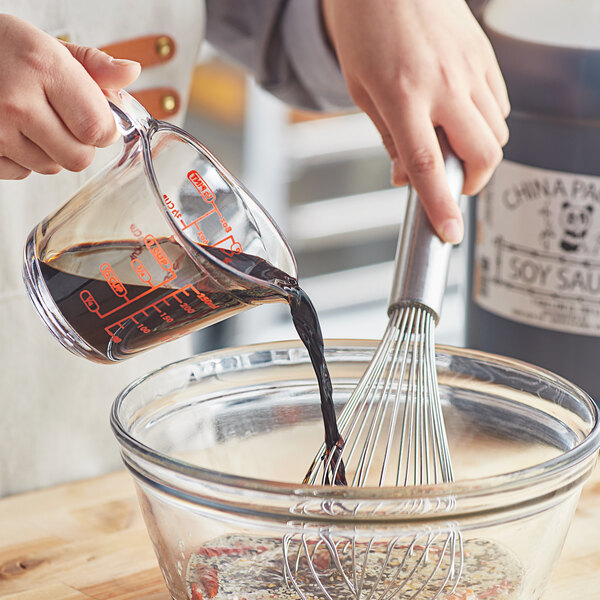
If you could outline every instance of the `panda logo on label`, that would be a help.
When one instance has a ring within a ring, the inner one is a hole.
[[[561,205],[559,220],[562,230],[560,242],[560,246],[564,251],[571,252],[576,252],[585,249],[585,239],[591,225],[594,207],[590,204],[582,205],[566,201]]]

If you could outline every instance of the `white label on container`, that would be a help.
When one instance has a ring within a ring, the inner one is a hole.
[[[504,160],[478,199],[473,290],[474,301],[483,308],[502,317],[542,328],[600,337],[600,177],[561,172],[531,167]]]

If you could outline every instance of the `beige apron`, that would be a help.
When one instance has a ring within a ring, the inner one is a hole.
[[[54,176],[31,175],[27,180],[15,182],[0,181],[0,228],[2,248],[0,255],[0,314],[2,318],[0,343],[0,496],[103,473],[121,466],[109,424],[109,408],[116,394],[132,380],[156,367],[189,354],[190,340],[181,340],[115,365],[99,365],[68,353],[47,331],[26,296],[21,277],[22,251],[28,234],[37,223],[61,204],[117,151],[117,147],[98,152],[90,168],[79,174],[64,172]],[[157,60],[151,60],[131,89],[160,106],[165,86],[168,94],[176,98],[176,113],[166,118],[180,124],[183,118],[191,74],[203,35],[205,19],[203,3],[198,0],[102,0],[0,0],[0,11],[19,16],[53,35],[66,37],[76,43],[99,47],[121,48],[120,42],[155,36],[159,40]],[[173,110],[175,100],[168,97],[162,108]],[[164,48],[165,41],[175,40],[175,52]]]

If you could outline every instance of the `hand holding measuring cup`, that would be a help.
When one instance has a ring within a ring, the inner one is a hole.
[[[0,147],[0,179],[22,179],[33,171],[45,174],[56,173],[63,168],[73,171],[80,171],[89,165],[94,155],[94,147],[102,147],[113,143],[117,134],[115,124],[100,88],[119,89],[133,82],[140,73],[140,65],[132,61],[115,60],[99,50],[60,41],[21,19],[7,14],[0,14]]]
[[[115,362],[223,319],[257,304],[287,300],[279,287],[257,275],[256,264],[266,262],[295,278],[295,260],[281,233],[263,208],[195,138],[170,123],[154,120],[139,103],[124,91],[105,92],[124,142],[122,155],[83,186],[68,202],[34,228],[26,244],[23,274],[28,294],[46,325],[64,346],[76,354],[101,362]]]

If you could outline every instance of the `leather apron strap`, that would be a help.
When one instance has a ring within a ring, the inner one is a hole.
[[[133,60],[141,63],[142,69],[166,63],[174,57],[177,47],[175,41],[168,35],[147,35],[118,42],[104,46],[100,49],[115,58]],[[168,87],[156,87],[136,91],[131,93],[146,109],[154,118],[163,119],[177,114],[181,106],[180,96],[176,89]]]

